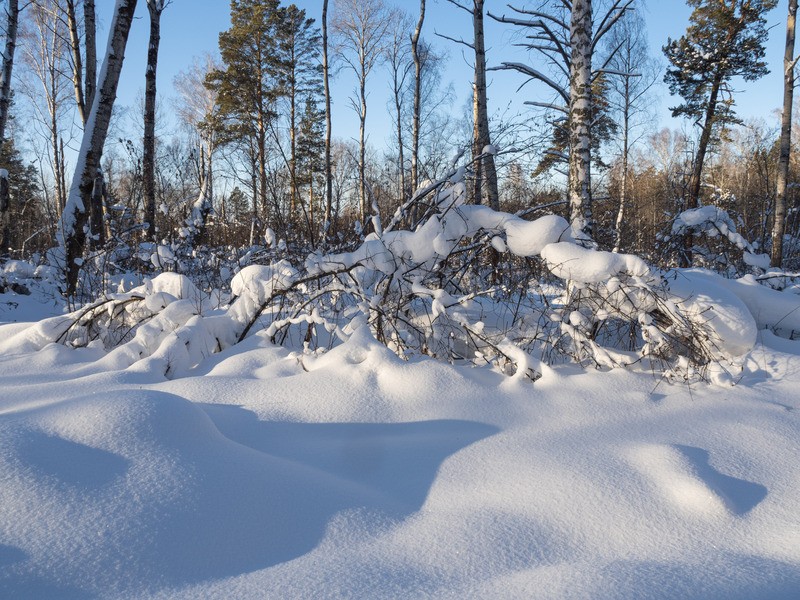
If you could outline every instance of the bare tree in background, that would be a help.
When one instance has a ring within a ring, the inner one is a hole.
[[[398,199],[402,202],[408,192],[406,178],[405,155],[405,141],[403,133],[404,92],[411,65],[407,55],[408,49],[407,34],[409,27],[409,19],[404,12],[395,22],[395,26],[389,33],[385,51],[387,64],[391,79],[392,96],[390,100],[394,114],[398,158],[399,190]]]
[[[218,95],[215,89],[204,85],[207,75],[222,68],[221,63],[209,53],[199,58],[195,58],[187,71],[179,73],[174,80],[174,86],[178,94],[176,105],[176,111],[179,118],[197,136],[196,141],[198,148],[198,186],[202,187],[206,178],[213,181],[213,158],[222,124],[217,121],[215,112]]]
[[[651,110],[652,104],[651,91],[661,75],[659,65],[648,55],[648,44],[644,20],[639,12],[630,11],[620,21],[606,40],[606,46],[610,57],[605,67],[609,73],[607,99],[619,125],[620,141],[620,175],[619,202],[615,224],[614,252],[620,252],[623,244],[623,225],[626,219],[629,200],[629,165],[632,146],[643,136],[642,125],[655,120]]]
[[[419,16],[416,27],[411,38],[411,43],[412,57],[415,69],[412,127],[412,136],[411,179],[412,188],[415,190],[419,187],[419,150],[420,128],[421,96],[422,62],[422,58],[420,54],[420,38],[425,16],[425,0],[420,0],[420,9]]]
[[[397,13],[387,7],[383,0],[339,0],[333,23],[333,28],[336,35],[336,48],[343,61],[355,74],[358,82],[357,98],[351,98],[351,103],[359,118],[359,156],[358,165],[359,213],[362,225],[366,223],[369,206],[367,199],[366,166],[366,133],[367,99],[366,86],[368,78],[374,67],[383,59],[388,33],[391,29]]]
[[[68,84],[70,79],[65,75],[70,71],[70,53],[67,26],[64,16],[64,0],[38,0],[30,5],[31,17],[21,34],[22,61],[27,68],[25,75],[21,80],[21,89],[30,100],[34,113],[34,124],[43,128],[42,137],[46,140],[53,177],[55,213],[60,215],[66,200],[66,184],[62,116],[70,109]]]
[[[791,147],[791,132],[793,97],[793,91],[796,79],[794,71],[798,59],[794,57],[797,0],[789,0],[784,60],[784,93],[780,140],[780,147],[775,202],[774,221],[772,237],[771,267],[781,267],[783,255],[783,240],[786,223],[786,195]]]

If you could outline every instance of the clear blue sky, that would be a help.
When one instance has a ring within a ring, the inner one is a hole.
[[[175,75],[189,65],[194,57],[217,48],[218,33],[229,26],[229,0],[174,0],[162,16],[162,37],[158,74],[159,93],[166,100],[173,95],[172,82]],[[760,117],[770,123],[776,122],[782,91],[781,71],[787,0],[781,0],[769,19],[771,31],[767,57],[771,74],[755,83],[738,82],[736,99],[739,115],[745,118]],[[470,94],[471,73],[458,45],[435,37],[434,30],[452,37],[470,38],[471,25],[467,14],[443,0],[429,0],[423,36],[450,53],[447,74],[458,96],[453,108],[460,111]],[[137,95],[143,88],[149,20],[144,0],[140,0],[128,47],[119,93],[119,103],[134,107]],[[653,55],[662,58],[661,49],[668,36],[678,37],[685,31],[690,11],[683,0],[649,0],[644,10]],[[375,72],[369,101],[368,126],[371,144],[383,148],[390,130],[386,107],[388,84],[384,74]],[[522,80],[520,75],[509,72],[496,72],[490,75],[489,92],[490,111],[505,106],[510,98],[522,100],[546,91],[538,84],[529,84],[519,93],[515,92]],[[334,112],[334,136],[344,138],[357,136],[357,120],[346,99],[353,88],[353,80],[343,73],[333,83]],[[513,54],[509,27],[486,19],[486,34],[489,64],[496,64]],[[679,121],[670,119],[667,107],[676,102],[664,89],[660,110],[660,125],[678,127]],[[322,0],[296,0],[296,4],[319,22],[321,15]],[[112,0],[96,3],[101,25],[108,26],[113,6]],[[418,0],[387,0],[415,15],[418,8]],[[507,9],[505,0],[487,0],[486,5],[494,12],[501,13]],[[97,42],[100,49],[105,47],[105,29]],[[331,0],[331,11],[336,1]]]

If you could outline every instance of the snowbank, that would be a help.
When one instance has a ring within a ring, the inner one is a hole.
[[[458,368],[432,360],[401,361],[362,329],[341,346],[316,358],[273,346],[261,333],[204,360],[191,374],[173,381],[97,369],[77,375],[81,353],[59,347],[0,361],[0,576],[0,596],[12,598],[387,598],[416,597],[455,598],[792,598],[800,585],[800,533],[792,526],[799,511],[797,456],[800,356],[763,348],[746,366],[740,385],[732,389],[671,384],[644,373],[580,371],[566,365],[547,372],[534,386],[520,384],[489,370]]]

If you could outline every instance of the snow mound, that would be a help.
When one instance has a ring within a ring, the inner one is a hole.
[[[730,291],[722,284],[723,278],[717,276],[709,277],[704,273],[691,270],[684,270],[676,273],[673,279],[669,279],[669,288],[680,308],[696,322],[706,324],[716,335],[715,342],[719,356],[739,357],[750,351],[756,343],[758,328],[757,324],[746,304],[741,301],[738,296]]]
[[[554,274],[562,279],[584,283],[597,283],[608,280],[619,274],[625,274],[635,277],[645,278],[651,275],[650,267],[641,259],[633,255],[614,253],[584,248],[573,243],[561,242],[548,245],[542,249],[541,253],[549,268]]]

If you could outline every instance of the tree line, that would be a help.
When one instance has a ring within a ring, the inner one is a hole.
[[[701,265],[740,275],[750,264],[723,243],[729,230],[740,233],[755,253],[769,253],[772,267],[797,270],[800,261],[797,185],[800,170],[792,154],[795,0],[788,0],[781,128],[759,121],[744,122],[735,115],[736,80],[756,80],[765,74],[766,17],[778,0],[686,0],[692,11],[684,36],[664,41],[662,58],[649,55],[640,0],[549,0],[487,9],[483,0],[447,0],[447,6],[466,34],[459,38],[442,34],[426,17],[426,0],[421,0],[412,14],[382,0],[326,0],[317,15],[278,0],[230,0],[231,26],[219,36],[218,53],[196,58],[173,82],[171,105],[159,101],[157,78],[162,14],[170,9],[170,0],[146,0],[150,26],[148,48],[130,48],[126,42],[138,1],[119,0],[112,15],[108,51],[98,58],[94,0],[6,0],[5,40],[0,86],[0,256],[47,261],[63,274],[63,293],[73,298],[86,284],[81,278],[91,263],[102,269],[189,269],[180,257],[198,257],[204,250],[237,257],[266,248],[300,254],[357,244],[399,208],[409,229],[419,221],[419,204],[402,214],[402,207],[449,171],[457,154],[466,169],[468,202],[524,216],[556,212],[566,217],[585,245],[638,254],[660,265]],[[148,57],[141,106],[124,113],[113,106],[124,56],[141,50]],[[489,103],[502,104],[487,86],[487,71],[508,71],[530,95],[523,115],[490,114]],[[470,108],[456,106],[460,91],[446,85],[447,50],[463,53],[473,68]],[[513,59],[487,55],[486,19],[504,25],[524,52]],[[358,118],[357,140],[333,138],[331,101],[347,102]],[[652,108],[661,79],[668,85],[675,127],[654,132]],[[380,110],[391,114],[393,139],[381,152],[368,143],[370,116]],[[350,97],[331,99],[331,81],[347,70],[356,83]],[[387,106],[373,106],[367,91],[380,80],[390,92]],[[679,219],[682,213],[710,206],[720,209],[713,220]],[[176,132],[163,130],[173,120],[181,125]],[[79,150],[73,165],[68,148]]]

